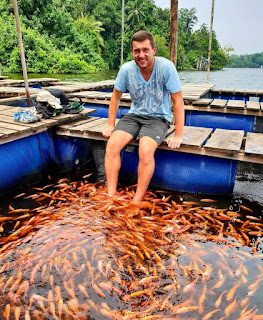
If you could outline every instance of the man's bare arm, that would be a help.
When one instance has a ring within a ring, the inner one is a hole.
[[[174,109],[175,129],[175,134],[168,139],[167,144],[168,142],[168,147],[173,148],[179,148],[182,142],[183,133],[184,125],[184,104],[183,100],[182,91],[173,94],[171,94],[171,98],[174,104]]]
[[[113,131],[115,124],[115,122],[119,105],[120,99],[122,95],[123,92],[114,89],[112,95],[109,107],[108,123],[108,127],[102,132],[103,136],[108,137],[110,137]]]

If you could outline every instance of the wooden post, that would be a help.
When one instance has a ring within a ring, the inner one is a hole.
[[[124,39],[124,14],[125,4],[125,0],[122,0],[122,15],[121,30],[121,55],[120,66],[122,66],[123,62],[123,50],[124,52],[123,48],[124,44],[123,45]]]
[[[171,0],[170,17],[170,59],[174,64],[176,67],[177,63],[177,47],[178,27],[178,0]]]
[[[209,83],[210,67],[211,54],[212,38],[213,25],[214,11],[214,6],[215,0],[212,0],[211,18],[210,22],[210,26],[209,43],[208,53],[207,68],[207,79],[206,83]]]
[[[18,11],[17,0],[13,0],[13,4],[15,17],[17,31],[19,44],[20,53],[22,66],[24,82],[25,86],[26,95],[27,103],[28,107],[30,107],[30,97],[29,90],[27,73],[25,57],[24,52],[23,43],[20,25],[19,15]]]

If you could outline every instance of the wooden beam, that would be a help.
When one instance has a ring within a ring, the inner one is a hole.
[[[177,48],[178,28],[178,0],[171,0],[170,17],[170,60],[173,62],[176,67],[177,64]]]
[[[17,2],[16,0],[13,0],[13,3],[15,18],[17,30],[19,45],[21,59],[23,74],[24,81],[26,94],[27,104],[29,108],[31,106],[30,101],[30,97],[28,81],[26,66],[26,64],[24,52],[22,36],[21,32],[19,16]]]
[[[209,83],[210,68],[211,54],[212,38],[213,26],[214,10],[214,6],[215,0],[212,0],[211,18],[210,22],[210,26],[209,43],[208,53],[207,70],[207,81],[205,82]]]

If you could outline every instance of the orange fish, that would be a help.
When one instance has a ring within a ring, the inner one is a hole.
[[[237,300],[236,298],[225,310],[225,312],[224,312],[227,317],[229,317],[230,314],[234,312],[238,305]]]

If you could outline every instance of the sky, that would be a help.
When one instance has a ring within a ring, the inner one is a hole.
[[[221,47],[231,46],[235,50],[230,53],[232,54],[249,54],[259,52],[263,52],[263,0],[215,0],[213,30],[215,31],[217,38]],[[178,0],[178,4],[179,8],[186,8],[190,9],[195,7],[197,11],[198,22],[195,29],[204,23],[210,28],[212,0]],[[155,4],[159,7],[163,8],[170,8],[170,0],[155,0]]]

